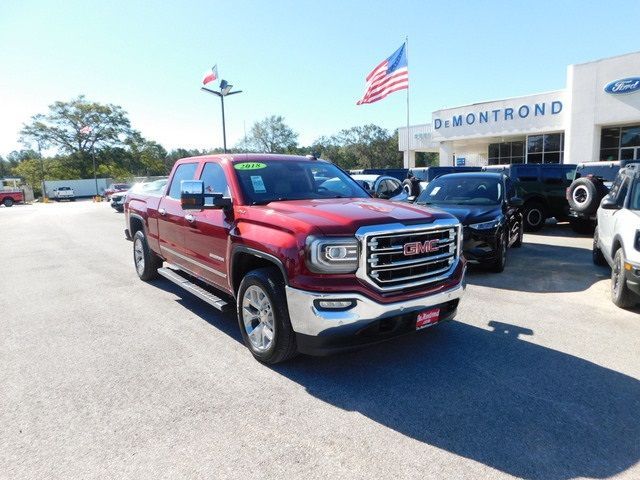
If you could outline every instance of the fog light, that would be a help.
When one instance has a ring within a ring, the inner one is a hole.
[[[356,304],[355,300],[316,300],[316,307],[320,309],[329,310],[346,310],[352,308]]]

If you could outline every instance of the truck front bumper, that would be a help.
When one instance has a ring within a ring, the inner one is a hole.
[[[404,334],[416,331],[416,322],[418,313],[437,308],[440,310],[439,322],[450,320],[455,316],[459,300],[462,296],[465,288],[464,282],[460,282],[456,287],[435,294],[395,303],[381,304],[359,294],[333,294],[305,291],[286,286],[286,291],[289,313],[292,326],[295,331],[299,352],[314,355],[322,355],[354,349],[363,346],[376,343]],[[352,306],[347,309],[338,310],[324,309],[319,306],[319,301],[340,302],[351,302]]]

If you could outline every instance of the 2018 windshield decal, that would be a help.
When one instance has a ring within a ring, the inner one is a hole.
[[[239,163],[234,165],[235,170],[254,170],[263,169],[267,167],[267,165],[263,163],[257,162],[246,162],[242,163]]]

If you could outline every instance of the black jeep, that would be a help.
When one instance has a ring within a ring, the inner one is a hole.
[[[569,205],[565,196],[565,192],[574,176],[576,165],[560,164],[512,164],[508,165],[494,165],[482,167],[486,171],[500,171],[507,175],[514,183],[518,197],[525,201],[522,210],[524,221],[524,227],[526,231],[538,231],[543,227],[546,219],[554,217],[559,221],[565,221],[569,219]]]
[[[618,160],[620,161],[610,161],[588,162],[578,164],[575,173],[574,179],[566,191],[566,197],[570,207],[569,218],[573,230],[578,233],[592,233],[595,227],[596,219],[596,213],[601,201],[608,193],[615,178],[621,168],[634,161]]]

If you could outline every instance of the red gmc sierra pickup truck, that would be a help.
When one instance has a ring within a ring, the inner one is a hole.
[[[465,259],[460,256],[462,235],[459,222],[451,215],[438,210],[374,199],[335,164],[311,157],[277,155],[237,154],[186,158],[175,163],[167,184],[156,192],[130,193],[125,203],[126,237],[132,241],[135,270],[143,281],[161,275],[217,308],[235,307],[244,342],[254,356],[263,363],[278,363],[300,352],[317,355],[358,347],[431,326],[454,317],[464,289]]]

